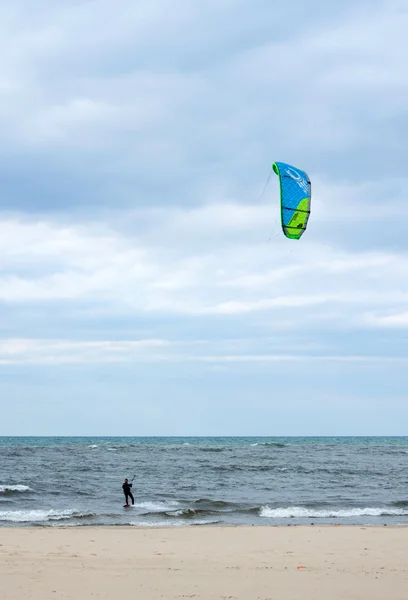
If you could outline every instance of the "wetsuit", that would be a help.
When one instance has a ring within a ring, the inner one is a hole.
[[[126,503],[127,504],[129,504],[128,499],[130,497],[132,501],[132,505],[134,505],[134,498],[131,491],[132,483],[129,483],[125,482],[122,486],[125,495]]]

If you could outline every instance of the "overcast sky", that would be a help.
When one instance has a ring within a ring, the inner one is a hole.
[[[408,6],[406,0],[328,2],[324,0],[123,0],[119,3],[109,0],[1,0],[0,5],[0,381],[0,435],[351,435],[408,433],[408,149]],[[312,210],[307,230],[300,241],[285,239],[280,227],[278,178],[270,170],[274,161],[285,161],[306,170],[312,182]]]

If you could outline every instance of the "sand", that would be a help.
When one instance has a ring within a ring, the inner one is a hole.
[[[128,599],[143,600],[164,599],[295,600],[408,600],[408,527],[383,527],[309,526],[305,527],[219,527],[151,528],[82,527],[48,528],[0,528],[0,597],[4,600],[47,600],[55,598],[78,600],[102,599],[117,600]]]

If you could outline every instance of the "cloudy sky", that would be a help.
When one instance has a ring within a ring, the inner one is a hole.
[[[327,2],[323,0],[137,0],[36,0],[0,1],[0,256],[0,435],[290,435],[407,434],[408,417],[408,149],[408,6],[405,0]],[[285,161],[307,170],[312,182],[312,212],[307,230],[300,241],[285,239],[280,228],[278,179],[273,172],[262,195],[273,161]]]

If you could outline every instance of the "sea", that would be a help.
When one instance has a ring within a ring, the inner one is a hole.
[[[267,526],[313,524],[408,525],[408,437],[66,437],[0,437],[0,526],[151,526],[168,527],[214,525],[262,525]],[[122,485],[125,477],[133,481],[134,505],[125,509]]]

